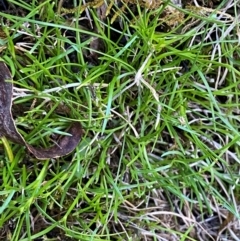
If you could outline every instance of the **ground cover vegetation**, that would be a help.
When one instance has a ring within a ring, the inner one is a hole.
[[[138,1],[116,1],[24,0],[1,0],[0,57],[7,65],[13,78],[12,115],[19,133],[32,146],[45,148],[58,144],[58,138],[67,134],[66,128],[74,122],[81,123],[82,138],[76,148],[68,155],[39,160],[23,145],[13,143],[6,137],[0,136],[0,240],[22,241],[33,240],[92,241],[123,240],[239,240],[240,235],[239,216],[239,144],[240,140],[239,127],[239,45],[240,41],[239,20],[239,2],[234,0]],[[6,97],[0,92],[1,101]]]

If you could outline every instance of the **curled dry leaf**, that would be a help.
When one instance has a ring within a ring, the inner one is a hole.
[[[58,143],[51,147],[45,149],[43,148],[37,148],[32,146],[28,144],[17,130],[13,119],[11,110],[12,106],[12,95],[13,90],[12,77],[10,72],[8,68],[4,62],[0,61],[0,137],[5,137],[11,141],[18,144],[25,145],[29,151],[38,159],[42,160],[50,158],[55,158],[63,156],[68,154],[74,150],[78,144],[81,138],[82,134],[82,129],[80,123],[76,122],[72,123],[72,124],[67,132],[71,135],[64,136],[60,139]]]

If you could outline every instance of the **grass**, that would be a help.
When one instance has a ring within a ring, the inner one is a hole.
[[[215,12],[190,12],[186,9],[185,21],[166,29],[162,18],[163,8],[149,11],[138,8],[139,16],[133,13],[121,15],[121,27],[101,20],[95,9],[88,9],[95,31],[87,29],[84,20],[72,21],[56,14],[57,2],[47,1],[11,1],[12,4],[21,8],[25,15],[0,12],[5,39],[1,40],[1,56],[11,70],[14,79],[13,114],[18,130],[31,145],[46,147],[53,144],[59,134],[64,134],[65,129],[74,120],[81,122],[84,132],[82,139],[75,151],[67,156],[41,162],[28,154],[25,148],[2,138],[0,144],[1,167],[0,172],[1,185],[0,194],[0,240],[26,241],[31,240],[176,240],[239,240],[239,127],[239,51],[238,26],[227,14],[221,17]],[[237,16],[237,5],[232,1],[222,1],[219,11],[227,4],[233,19]]]

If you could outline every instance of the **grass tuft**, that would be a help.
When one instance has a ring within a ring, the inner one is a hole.
[[[0,240],[95,240],[235,240],[239,233],[239,144],[240,138],[238,125],[239,121],[239,44],[236,3],[223,0],[219,6],[195,6],[187,4],[176,9],[184,15],[184,20],[170,27],[171,13],[167,12],[170,2],[155,9],[145,9],[130,3],[111,25],[112,12],[105,18],[97,8],[89,8],[79,16],[80,11],[66,16],[57,14],[58,1],[10,1],[10,10],[14,6],[14,14],[7,10],[0,12],[1,20],[1,56],[9,67],[14,78],[13,114],[18,130],[31,145],[46,147],[53,145],[72,121],[80,121],[84,131],[83,138],[74,152],[65,157],[43,161],[35,160],[22,146],[11,143],[3,137],[0,142],[1,185],[0,194]],[[112,11],[119,12],[120,6],[115,6]]]

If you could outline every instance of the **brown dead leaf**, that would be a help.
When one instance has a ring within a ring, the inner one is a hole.
[[[50,158],[57,158],[68,154],[74,150],[78,144],[80,140],[82,135],[82,131],[81,124],[77,122],[72,123],[71,127],[69,128],[68,133],[72,136],[64,136],[60,139],[58,143],[51,147],[47,148],[37,148],[32,146],[28,144],[17,130],[13,119],[11,110],[12,106],[12,94],[13,90],[12,77],[10,72],[8,68],[4,62],[0,61],[0,137],[5,137],[11,141],[18,144],[25,145],[29,151],[38,159],[42,160]]]

